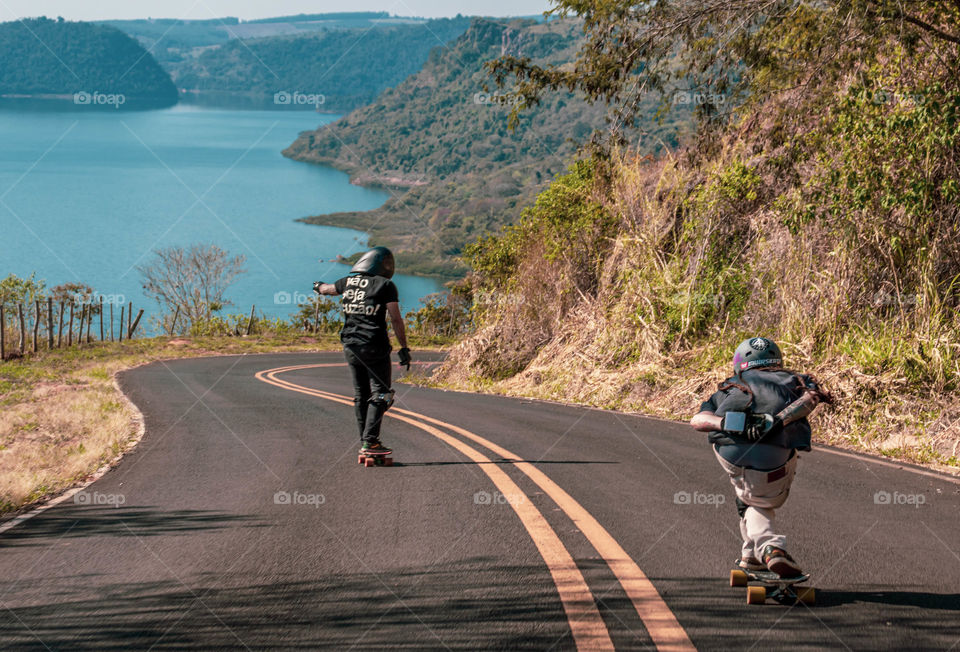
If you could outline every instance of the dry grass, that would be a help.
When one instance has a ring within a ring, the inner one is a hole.
[[[742,339],[762,333],[781,343],[789,367],[815,375],[837,397],[835,406],[821,406],[811,419],[816,441],[908,461],[955,473],[960,467],[960,402],[954,386],[960,375],[960,317],[955,309],[917,304],[896,313],[888,306],[869,303],[885,286],[866,249],[844,251],[839,240],[817,224],[793,235],[773,213],[768,202],[710,203],[710,194],[694,194],[731,161],[743,160],[734,150],[721,153],[715,168],[691,169],[669,158],[652,164],[637,160],[624,160],[615,185],[600,198],[622,224],[604,263],[597,292],[579,295],[572,303],[561,264],[547,262],[537,253],[543,242],[533,242],[517,256],[521,262],[506,296],[480,316],[478,332],[453,348],[445,364],[428,382],[439,386],[569,402],[687,421],[729,373],[733,350]],[[718,263],[707,249],[710,240],[721,244],[712,251],[738,251],[736,258]],[[722,308],[711,314],[708,305],[718,295]],[[760,188],[778,187],[775,177],[759,182]],[[691,210],[690,198],[707,204]]]

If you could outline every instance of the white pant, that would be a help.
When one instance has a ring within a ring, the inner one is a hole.
[[[729,477],[739,499],[748,506],[740,522],[740,530],[743,541],[742,556],[762,559],[763,549],[768,545],[785,549],[786,537],[775,532],[774,527],[775,509],[783,505],[789,494],[799,456],[795,454],[782,467],[769,471],[762,471],[736,466],[717,454],[717,458]]]

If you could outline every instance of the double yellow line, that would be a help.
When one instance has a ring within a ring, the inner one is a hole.
[[[449,423],[415,412],[394,407],[386,415],[412,425],[451,446],[476,463],[508,501],[536,545],[553,578],[578,650],[613,650],[613,644],[588,585],[571,555],[543,515],[506,473],[479,450],[439,428],[444,428],[485,448],[503,459],[520,460],[517,455],[479,435]],[[529,462],[513,461],[512,465],[530,479],[565,512],[609,566],[633,604],[658,650],[681,651],[695,650],[693,644],[647,576],[609,533],[588,511],[545,474]],[[354,401],[350,397],[314,389],[279,379],[280,374],[292,371],[328,367],[341,367],[346,363],[324,363],[281,367],[258,372],[255,378],[277,387],[352,406]]]

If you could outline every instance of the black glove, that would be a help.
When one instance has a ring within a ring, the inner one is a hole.
[[[410,348],[404,347],[398,350],[399,364],[401,366],[405,366],[409,372],[411,361]]]
[[[313,283],[313,290],[317,295],[321,294],[320,289],[320,287],[325,284],[324,283],[323,281],[317,281]]]
[[[783,427],[782,421],[771,415],[767,414],[755,414],[750,416],[747,426],[743,434],[751,441],[758,441],[766,437],[775,435],[782,431]]]

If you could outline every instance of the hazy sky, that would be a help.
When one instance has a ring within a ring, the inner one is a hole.
[[[60,16],[72,20],[95,20],[121,18],[181,18],[204,19],[231,16],[248,19],[307,13],[319,13],[345,11],[387,11],[392,14],[406,16],[453,16],[457,14],[497,16],[526,15],[539,13],[550,7],[549,0],[364,0],[350,2],[340,0],[0,0],[0,22],[23,17],[47,16],[52,17]]]

